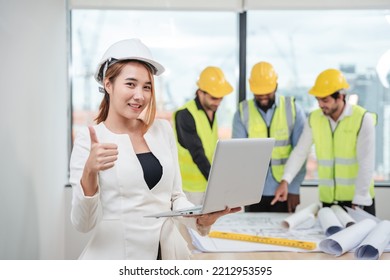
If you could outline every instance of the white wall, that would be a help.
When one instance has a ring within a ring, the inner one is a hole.
[[[65,0],[24,0],[12,1],[0,0],[0,113],[0,150],[0,259],[64,259],[64,186],[67,182],[67,111],[68,107],[67,72],[66,13]]]

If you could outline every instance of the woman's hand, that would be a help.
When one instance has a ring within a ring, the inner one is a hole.
[[[215,223],[217,219],[227,214],[235,213],[240,211],[241,209],[241,207],[237,207],[235,208],[227,208],[224,210],[211,213],[207,214],[204,214],[197,216],[197,225],[205,227],[210,226]]]
[[[115,162],[118,157],[118,149],[116,144],[110,143],[99,143],[96,133],[93,127],[89,126],[89,130],[91,142],[91,147],[90,154],[88,158],[86,163],[85,168],[91,171],[91,173],[96,173],[96,174],[100,171],[106,170],[113,167]]]
[[[106,170],[113,167],[115,162],[118,157],[118,150],[116,144],[108,143],[99,143],[96,133],[93,127],[89,126],[89,130],[91,142],[91,147],[90,154],[86,162],[81,180],[81,184],[85,195],[88,196],[93,196],[97,191],[97,176],[99,171]]]

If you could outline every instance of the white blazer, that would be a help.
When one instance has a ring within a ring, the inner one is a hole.
[[[186,243],[177,228],[172,218],[147,218],[143,216],[157,212],[192,206],[185,196],[182,190],[176,143],[171,125],[168,121],[157,119],[145,135],[145,139],[149,148],[159,161],[163,168],[162,178],[151,191],[144,180],[142,167],[133,149],[129,136],[125,134],[116,134],[108,130],[103,123],[94,126],[99,142],[104,143],[115,143],[118,147],[118,158],[113,168],[99,172],[99,182],[98,191],[93,197],[85,197],[80,182],[84,166],[90,151],[90,138],[88,128],[84,129],[78,133],[75,140],[70,163],[70,180],[73,190],[71,217],[72,223],[76,229],[82,232],[88,232],[94,229],[94,233],[79,259],[156,259],[158,251],[158,246],[161,242],[162,259],[189,259],[189,252]],[[195,218],[180,218],[186,225],[198,230],[202,235],[207,234],[210,228],[197,228]]]

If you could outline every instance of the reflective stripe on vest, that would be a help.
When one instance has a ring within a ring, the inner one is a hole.
[[[352,201],[354,196],[356,180],[359,168],[356,153],[357,137],[359,133],[366,110],[359,106],[353,106],[351,116],[347,116],[339,122],[334,132],[332,132],[328,118],[323,115],[321,109],[317,109],[310,114],[309,121],[312,131],[318,165],[319,191],[320,201],[327,203],[331,203],[335,201]],[[370,187],[370,193],[373,198],[374,195],[374,185],[372,180]]]
[[[292,149],[290,137],[294,126],[296,113],[295,109],[294,98],[292,97],[288,97],[280,96],[278,105],[275,109],[271,122],[270,128],[268,128],[260,112],[259,112],[255,103],[255,99],[247,100],[241,102],[239,107],[241,119],[248,133],[248,138],[269,138],[267,137],[275,138],[275,145],[272,154],[271,165],[271,169],[274,179],[279,183],[283,175],[285,165]]]
[[[181,108],[178,110],[187,109],[194,119],[197,133],[201,141],[207,158],[211,165],[213,155],[218,138],[218,129],[216,115],[215,117],[212,128],[211,127],[207,116],[204,110],[198,108],[194,99],[188,102]],[[190,153],[188,150],[181,146],[177,139],[177,133],[176,136],[178,151],[183,190],[189,192],[204,192],[207,184],[207,181],[197,166],[194,162]],[[176,134],[176,125],[174,125],[175,132]],[[177,118],[174,115],[174,120]]]

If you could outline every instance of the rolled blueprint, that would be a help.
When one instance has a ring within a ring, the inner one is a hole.
[[[375,216],[369,213],[358,207],[357,207],[354,209],[353,209],[349,207],[345,207],[349,215],[357,222],[358,222],[365,219],[371,219],[379,223],[381,220]]]
[[[339,256],[357,247],[372,230],[376,226],[376,222],[370,219],[365,219],[330,236],[323,240],[319,243],[319,247],[323,252],[337,256]]]
[[[361,259],[374,260],[379,259],[385,248],[389,245],[390,239],[390,221],[384,220],[377,224],[373,230],[369,233],[356,250],[354,255],[356,259]]]
[[[321,226],[324,231],[325,236],[329,236],[338,232],[344,228],[343,226],[332,209],[328,207],[322,207],[318,212],[318,218]]]
[[[282,225],[284,228],[295,229],[299,228],[302,229],[310,228],[315,224],[316,220],[316,215],[320,208],[320,206],[318,203],[314,203],[312,204],[293,214],[292,214],[286,218],[282,221]]]
[[[346,210],[344,210],[341,206],[337,205],[332,205],[331,208],[342,225],[343,227],[347,227],[352,225],[357,222],[348,214]]]

